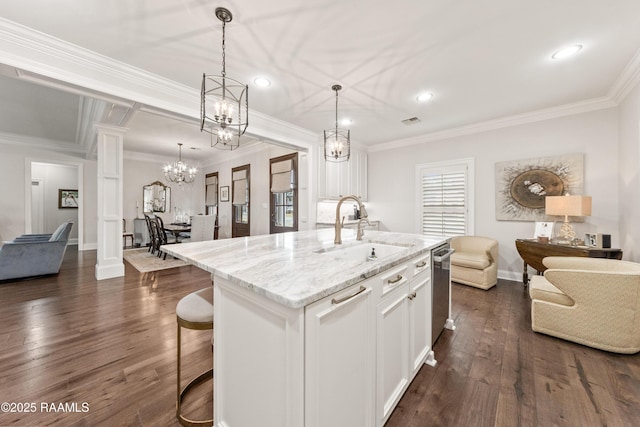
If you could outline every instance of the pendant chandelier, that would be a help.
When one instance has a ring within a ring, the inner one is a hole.
[[[201,90],[201,130],[211,134],[211,146],[219,149],[234,150],[240,146],[240,138],[244,133],[248,125],[248,86],[226,76],[225,37],[225,31],[226,23],[231,22],[232,18],[231,12],[225,8],[219,7],[215,9],[215,15],[222,23],[222,75],[211,75],[203,74]]]
[[[327,130],[324,131],[324,156],[326,161],[331,162],[339,162],[348,161],[350,157],[350,130],[342,129],[338,127],[338,93],[342,88],[340,84],[335,84],[330,88],[336,92],[336,110],[335,129]]]
[[[194,181],[197,170],[195,167],[190,167],[182,161],[181,155],[182,143],[178,143],[179,149],[179,159],[172,164],[168,164],[164,166],[164,174],[166,179],[170,182],[176,183],[181,186],[184,183],[191,183]]]

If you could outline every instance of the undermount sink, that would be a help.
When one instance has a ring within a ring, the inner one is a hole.
[[[407,246],[394,245],[379,243],[367,241],[341,245],[337,245],[320,249],[314,252],[335,258],[346,259],[352,259],[366,261],[376,261],[407,249]]]

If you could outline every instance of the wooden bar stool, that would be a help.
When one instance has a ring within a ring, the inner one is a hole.
[[[207,420],[192,420],[183,416],[181,412],[181,404],[186,394],[192,387],[205,381],[213,377],[213,369],[208,370],[192,380],[181,390],[181,329],[184,328],[195,330],[213,330],[213,287],[211,286],[187,295],[180,300],[176,306],[177,328],[177,392],[176,415],[179,422],[184,426],[190,427],[203,426],[213,426],[213,419]]]

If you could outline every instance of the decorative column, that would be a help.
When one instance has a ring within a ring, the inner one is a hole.
[[[128,129],[109,125],[96,124],[97,134],[97,263],[95,269],[95,275],[98,280],[124,276],[123,249],[122,241],[123,195],[123,145],[124,135]]]

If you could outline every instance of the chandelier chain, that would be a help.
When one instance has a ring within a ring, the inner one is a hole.
[[[226,42],[225,30],[226,26],[226,23],[223,19],[222,24],[222,77],[226,77],[226,56],[225,52]]]
[[[336,133],[337,135],[338,125],[338,90],[340,89],[335,89],[336,97],[336,116],[335,121]]]

